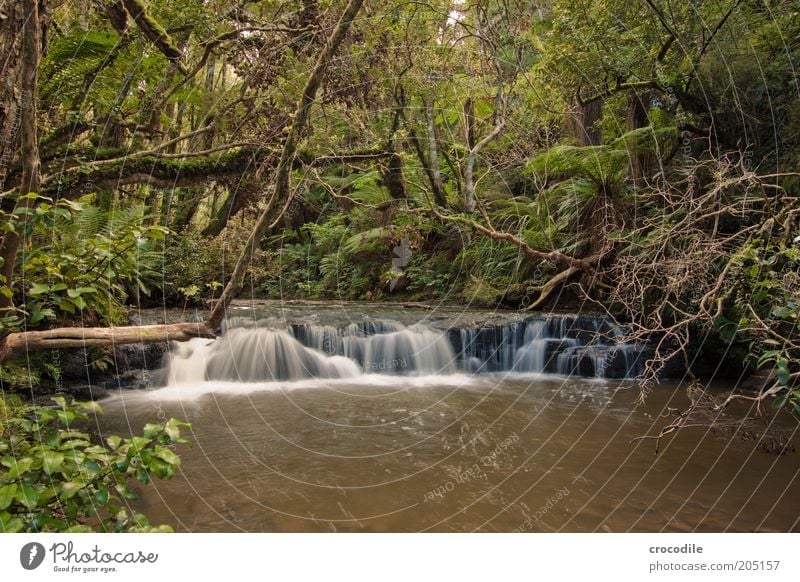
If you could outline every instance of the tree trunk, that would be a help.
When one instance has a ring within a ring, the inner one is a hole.
[[[249,268],[255,250],[270,225],[270,210],[275,203],[284,203],[284,210],[290,202],[290,173],[298,144],[307,123],[315,97],[323,78],[324,74],[365,0],[350,0],[342,16],[324,46],[307,81],[282,150],[281,157],[276,170],[275,189],[253,230],[230,278],[219,300],[215,305],[206,324],[212,330],[219,329],[229,304],[239,292],[246,273]]]
[[[220,234],[225,228],[231,219],[253,202],[259,192],[251,185],[241,183],[232,184],[227,186],[227,194],[222,204],[214,215],[211,221],[202,231],[202,235],[206,237],[214,237]]]
[[[446,207],[447,205],[439,161],[439,157],[436,136],[435,112],[433,99],[426,100],[426,117],[428,133],[428,152],[430,163],[430,177],[435,201],[442,207]]]
[[[597,122],[599,121],[602,113],[602,99],[597,99],[585,105],[575,104],[568,114],[567,124],[569,133],[574,137],[578,146],[585,146],[600,145],[602,141],[602,131]]]
[[[495,124],[491,132],[487,135],[479,142],[470,146],[464,170],[464,192],[465,208],[466,212],[471,213],[475,211],[475,190],[474,171],[477,160],[477,155],[484,147],[498,136],[503,129],[505,124],[505,108],[501,84],[495,99]],[[468,146],[473,138],[471,128],[467,132],[467,138]],[[469,128],[472,123],[470,120]]]
[[[24,356],[29,352],[44,349],[79,348],[94,346],[104,346],[137,343],[157,343],[169,341],[187,341],[194,338],[214,338],[215,334],[201,323],[180,323],[176,324],[99,328],[83,328],[79,327],[59,328],[48,330],[13,333],[0,340],[0,362]]]
[[[0,14],[5,18],[0,18],[0,192],[5,191],[5,182],[11,165],[15,157],[19,142],[19,111],[21,96],[20,86],[21,60],[23,9],[19,0],[0,0]]]
[[[634,92],[630,94],[627,107],[626,115],[627,127],[628,131],[639,129],[649,126],[649,121],[647,109],[641,97]],[[646,177],[650,169],[654,157],[648,152],[638,151],[635,147],[631,147],[630,152],[630,160],[629,165],[630,177],[634,184],[637,188]]]
[[[403,172],[403,161],[401,156],[396,152],[392,152],[388,159],[388,163],[382,171],[382,181],[388,190],[390,195],[393,200],[407,200],[407,194]]]
[[[193,219],[207,193],[207,188],[191,188],[183,189],[177,194],[178,202],[174,210],[170,224],[170,229],[178,234],[185,231]]]
[[[37,138],[37,93],[39,64],[42,44],[38,0],[22,0],[21,4],[24,18],[22,27],[20,97],[20,123],[22,179],[19,190],[20,198],[16,205],[18,209],[29,208],[32,204],[32,198],[25,196],[29,193],[38,193],[40,186],[40,163]],[[1,283],[11,288],[16,258],[20,244],[20,238],[18,232],[8,232],[4,235],[0,253],[3,263],[0,267]],[[0,310],[8,309],[13,305],[11,297],[0,293]],[[23,214],[21,220],[25,221],[29,219],[27,214]]]

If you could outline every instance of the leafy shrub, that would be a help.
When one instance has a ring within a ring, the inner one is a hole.
[[[152,526],[143,514],[129,510],[127,501],[136,498],[132,483],[148,484],[153,476],[168,479],[174,476],[181,460],[173,450],[174,445],[187,442],[181,435],[181,429],[189,428],[188,424],[172,419],[163,424],[146,424],[142,435],[126,439],[113,435],[106,438],[104,445],[93,441],[89,434],[78,429],[80,424],[89,420],[91,414],[103,412],[95,402],[67,404],[65,398],[55,397],[57,407],[25,406],[18,400],[0,398],[0,532],[91,531],[113,532],[130,531],[171,531],[169,526]]]
[[[3,316],[0,326],[13,331],[22,327],[23,321],[29,326],[37,326],[47,322],[67,319],[80,314],[83,320],[119,324],[125,317],[123,305],[131,294],[149,293],[151,287],[158,284],[160,277],[158,254],[154,249],[154,243],[163,237],[167,230],[160,227],[147,225],[140,206],[110,213],[102,211],[83,200],[77,202],[64,200],[54,203],[48,198],[30,194],[36,204],[29,208],[17,208],[13,213],[0,215],[0,232],[15,231],[23,234],[28,242],[25,251],[18,254],[20,279],[29,283],[24,287],[13,288],[6,282],[1,282],[0,293],[15,297],[15,305],[20,306],[16,313]],[[20,220],[26,214],[28,221]]]

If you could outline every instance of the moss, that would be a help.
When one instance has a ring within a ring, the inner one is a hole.
[[[132,176],[141,175],[154,182],[163,181],[179,186],[183,186],[201,182],[207,182],[224,176],[239,175],[254,171],[273,153],[265,148],[242,148],[219,154],[182,159],[165,158],[160,156],[123,157],[98,166],[79,166],[64,173],[59,180],[47,184],[43,189],[43,193],[50,195],[57,193],[64,195],[101,185],[106,182],[116,183]]]

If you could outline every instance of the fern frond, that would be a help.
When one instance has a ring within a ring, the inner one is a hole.
[[[342,247],[348,254],[354,254],[360,252],[373,250],[377,244],[385,244],[392,233],[390,229],[382,227],[378,227],[354,235],[346,239]]]
[[[42,65],[42,80],[41,94],[44,99],[58,93],[61,97],[74,95],[82,86],[84,77],[99,67],[116,45],[119,39],[115,34],[103,31],[79,31],[73,34],[59,38],[51,44],[47,56]]]

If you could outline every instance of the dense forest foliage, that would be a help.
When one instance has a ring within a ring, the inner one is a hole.
[[[774,380],[759,397],[783,391],[781,402],[800,412],[800,393],[790,390],[800,375],[798,367],[800,164],[800,10],[792,0],[718,0],[694,4],[661,0],[436,0],[421,2],[310,0],[0,0],[1,85],[0,90],[0,191],[2,195],[2,320],[6,343],[18,332],[127,323],[127,306],[179,306],[224,297],[208,324],[215,330],[230,297],[429,301],[536,310],[571,308],[605,310],[630,326],[632,337],[656,339],[650,375],[675,358],[690,362],[702,349],[739,366],[775,368]]]

